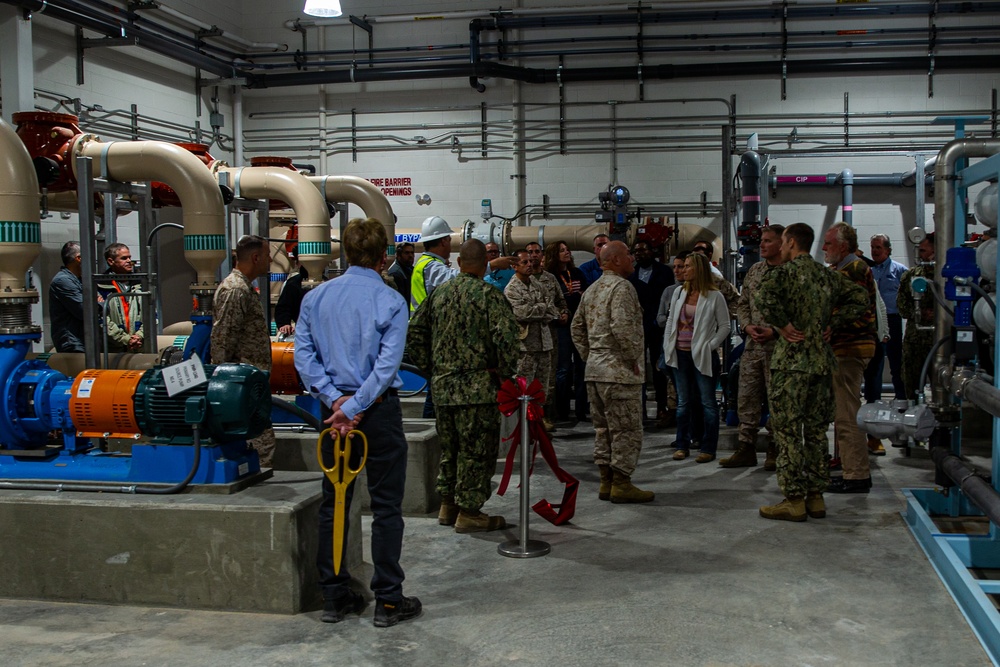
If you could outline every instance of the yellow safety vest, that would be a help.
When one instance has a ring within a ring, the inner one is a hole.
[[[416,263],[411,278],[411,296],[410,309],[411,315],[427,296],[427,293],[424,276],[424,270],[428,264],[435,261],[443,263],[439,258],[426,253],[423,253]]]

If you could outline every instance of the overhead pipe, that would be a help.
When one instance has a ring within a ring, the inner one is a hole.
[[[248,50],[259,50],[283,52],[288,51],[288,44],[265,42],[253,42],[238,35],[234,35],[211,24],[206,23],[166,5],[159,1],[148,6],[150,9],[154,9],[182,22],[194,27],[207,34],[202,39],[212,37],[231,41]],[[135,9],[143,9],[143,5],[137,5]]]
[[[443,65],[420,65],[378,68],[358,67],[336,70],[303,71],[279,74],[246,73],[248,88],[267,88],[291,86],[451,78],[492,78],[513,80],[537,84],[575,83],[604,81],[663,80],[694,78],[769,76],[792,76],[814,74],[838,74],[904,71],[926,72],[928,65],[927,57],[901,57],[895,58],[791,60],[783,62],[777,61],[671,64],[635,66],[571,68],[528,68],[481,61],[474,63]],[[939,56],[934,59],[935,71],[952,70],[995,70],[1000,68],[1000,56]]]
[[[938,154],[934,170],[935,182],[935,257],[944,258],[956,242],[956,226],[955,209],[957,178],[957,164],[961,159],[973,157],[988,157],[1000,152],[1000,140],[963,138],[953,140],[944,146]],[[935,319],[935,340],[945,340],[936,353],[934,361],[934,371],[947,367],[953,348],[950,340],[952,319],[938,307]],[[936,405],[947,405],[950,401],[947,388],[936,383],[933,388],[933,400]],[[944,293],[946,280],[942,277],[940,269],[945,263],[939,259],[935,272],[935,279],[940,291]]]
[[[294,170],[277,167],[244,167],[230,168],[217,161],[213,166],[215,174],[228,174],[229,182],[237,197],[256,199],[279,199],[287,203],[294,211],[298,222],[298,258],[300,265],[304,266],[313,280],[318,280],[331,258],[330,218],[326,203],[321,195],[306,177]]]
[[[361,208],[366,217],[373,218],[379,221],[385,229],[389,245],[393,247],[394,253],[396,217],[387,198],[380,189],[366,179],[354,176],[312,176],[304,177],[320,192],[327,202],[334,203],[344,202],[353,204]],[[322,265],[315,272],[307,266],[311,281],[317,280],[322,273]],[[299,225],[299,248],[305,239],[301,219]],[[329,244],[330,227],[329,220],[327,220],[323,231]],[[318,235],[319,231],[313,230],[313,235]]]

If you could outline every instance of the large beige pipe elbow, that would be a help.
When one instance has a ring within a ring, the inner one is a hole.
[[[381,222],[386,231],[389,247],[395,247],[395,216],[388,200],[378,187],[363,178],[352,176],[312,176],[307,178],[317,188],[329,202],[345,202],[353,204],[361,208],[366,217],[375,219]],[[300,222],[299,231],[300,245],[303,238],[303,230]],[[315,275],[310,269],[310,276]]]
[[[95,173],[99,173],[99,165],[106,162],[108,178],[119,181],[159,181],[167,184],[176,192],[181,203],[184,228],[185,259],[196,269],[198,286],[215,285],[217,270],[226,253],[226,222],[224,205],[218,184],[212,174],[198,158],[182,147],[164,142],[148,141],[103,143],[88,135],[81,135],[74,147],[74,152],[96,160]],[[74,173],[77,164],[73,161]]]
[[[253,167],[233,168],[217,166],[218,172],[230,174],[230,184],[236,192],[236,196],[254,199],[277,199],[285,202],[295,211],[298,227],[298,259],[300,264],[305,267],[312,279],[318,281],[331,258],[330,218],[324,198],[304,175],[292,170],[274,167]]]
[[[16,134],[12,126],[0,119],[0,297],[13,296],[12,292],[18,292],[17,296],[29,296],[25,288],[24,275],[40,253],[41,248],[39,206],[39,186],[30,155],[24,144]],[[37,298],[37,292],[31,291],[29,295]]]

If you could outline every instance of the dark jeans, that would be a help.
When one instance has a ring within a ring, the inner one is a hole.
[[[897,313],[888,315],[889,335],[889,340],[885,345],[885,355],[889,362],[891,378],[894,389],[895,398],[906,398],[904,385],[902,379],[902,347],[903,329],[901,316]]]
[[[368,442],[368,457],[364,467],[371,499],[372,522],[371,549],[374,571],[370,586],[376,597],[390,601],[400,601],[402,594],[403,570],[399,564],[404,524],[401,507],[403,498],[407,459],[407,442],[403,431],[401,407],[398,397],[386,397],[382,402],[371,405],[357,428],[366,434]],[[333,484],[324,476],[322,488],[323,498],[319,509],[317,566],[324,599],[336,599],[346,594],[351,577],[348,571],[346,554],[350,527],[350,508],[356,479],[347,487],[344,520],[342,561],[339,574],[334,574],[332,537],[335,496]],[[352,439],[352,468],[360,462],[362,451],[360,439]],[[328,438],[324,445],[324,452],[332,452]],[[323,420],[330,416],[329,410],[323,408]],[[325,465],[330,466],[333,458],[326,455]]]
[[[557,363],[555,378],[555,407],[556,417],[561,421],[569,418],[569,405],[572,386],[572,394],[575,401],[575,413],[578,420],[582,420],[586,417],[588,410],[587,388],[584,380],[585,364],[573,344],[569,327],[556,328],[558,344]]]
[[[883,342],[877,341],[875,345],[875,352],[873,357],[865,369],[864,376],[864,386],[863,395],[866,403],[872,403],[881,399],[882,391],[882,384],[884,364],[885,357],[884,346]]]
[[[717,449],[719,434],[719,412],[716,397],[717,378],[701,374],[695,366],[690,351],[676,350],[678,366],[675,370],[676,383],[678,396],[677,421],[677,449],[689,449],[692,438],[691,413],[697,411],[701,413],[703,420],[704,435],[700,441],[700,451],[704,453],[715,454]],[[692,391],[692,380],[696,387],[696,391]]]

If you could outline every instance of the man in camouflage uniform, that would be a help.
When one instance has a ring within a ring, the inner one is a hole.
[[[901,276],[897,302],[898,313],[907,321],[902,344],[902,378],[907,400],[914,400],[916,394],[921,393],[922,387],[918,386],[922,366],[933,345],[934,339],[934,300],[930,291],[925,292],[917,306],[914,301],[911,290],[913,278],[921,276],[932,282],[934,278],[935,245],[933,231],[918,245],[918,257],[921,264],[906,270]],[[920,330],[920,326],[929,328]]]
[[[490,480],[494,474],[500,439],[501,415],[497,406],[497,392],[501,380],[513,377],[518,359],[518,327],[510,307],[502,294],[483,280],[486,269],[486,250],[482,242],[471,239],[462,244],[458,260],[461,274],[434,290],[410,320],[406,350],[412,362],[431,376],[431,388],[435,398],[437,430],[441,441],[440,471],[437,488],[442,497],[439,519],[441,525],[454,525],[456,532],[463,533],[501,529],[506,526],[504,517],[486,515],[480,510],[491,495]]]
[[[515,275],[504,291],[520,329],[520,357],[517,368],[517,375],[525,377],[529,382],[537,377],[547,397],[550,392],[549,380],[554,346],[549,323],[559,320],[560,314],[552,294],[535,275],[529,251],[523,250],[516,253]]]
[[[771,270],[782,263],[781,248],[783,225],[771,225],[761,231],[760,252],[761,260],[750,267],[745,277],[737,304],[737,314],[741,331],[746,335],[745,349],[740,358],[738,385],[738,405],[739,427],[737,449],[731,457],[720,460],[720,466],[726,468],[757,466],[756,440],[759,429],[763,404],[770,381],[770,358],[776,343],[776,335],[756,306],[755,299],[762,281]],[[776,470],[776,447],[771,437],[768,445],[764,468],[768,471]]]
[[[869,306],[859,318],[843,321],[832,329],[830,343],[837,360],[833,381],[835,404],[835,439],[844,474],[833,480],[827,490],[832,493],[868,493],[872,485],[866,434],[858,427],[856,419],[861,405],[861,389],[865,368],[874,356],[877,330],[876,311],[878,289],[871,270],[866,263],[855,254],[858,248],[856,231],[846,223],[840,222],[831,226],[825,234],[823,248],[826,262],[835,270],[865,290],[869,296]]]
[[[236,246],[236,264],[231,273],[219,284],[214,299],[214,319],[211,336],[211,362],[215,364],[228,363],[247,363],[265,371],[271,371],[271,344],[268,326],[260,299],[252,284],[255,279],[268,274],[270,263],[269,245],[265,238],[254,235],[241,237]],[[275,445],[274,430],[270,427],[258,437],[247,442],[259,452],[261,467],[271,467]]]
[[[585,378],[595,433],[594,461],[599,467],[601,479],[599,498],[617,503],[639,503],[653,500],[654,494],[631,485],[631,477],[636,467],[642,444],[641,387],[644,381],[643,357],[645,351],[641,309],[635,289],[627,279],[634,269],[627,246],[620,241],[611,241],[601,251],[602,276],[585,291],[571,326],[572,341],[586,364]]]
[[[768,272],[761,283],[755,303],[767,323],[776,329],[779,335],[770,363],[771,379],[768,395],[771,413],[770,424],[778,447],[777,480],[785,499],[777,505],[760,507],[759,513],[763,518],[803,522],[807,516],[822,518],[826,513],[823,494],[829,482],[829,472],[825,457],[828,445],[826,431],[834,416],[832,376],[836,363],[831,347],[823,338],[824,329],[862,317],[869,304],[867,292],[837,272],[831,271],[814,260],[810,253],[815,234],[807,224],[795,223],[783,232],[782,256],[786,263]]]
[[[526,245],[533,269],[532,280],[537,282],[549,292],[560,315],[557,319],[549,323],[549,329],[552,340],[552,349],[550,353],[549,368],[549,374],[545,382],[546,388],[546,398],[545,409],[546,415],[543,419],[544,426],[550,432],[554,431],[554,425],[548,415],[555,414],[554,397],[555,377],[558,353],[558,336],[556,324],[563,325],[567,323],[569,318],[569,309],[562,291],[555,276],[543,268],[542,263],[543,250],[540,244],[533,242]]]

